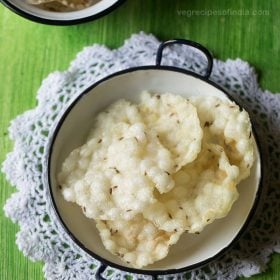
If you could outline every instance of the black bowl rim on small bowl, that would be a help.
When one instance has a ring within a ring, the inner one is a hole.
[[[0,0],[0,4],[1,3],[15,13],[25,18],[34,22],[35,22],[48,25],[60,25],[64,26],[69,25],[73,25],[87,22],[95,20],[100,18],[110,13],[126,1],[127,0],[117,0],[114,4],[110,6],[106,9],[96,14],[89,16],[81,18],[69,20],[56,20],[48,19],[38,16],[34,15],[23,10],[18,7],[8,0]]]
[[[50,140],[47,153],[48,154],[47,163],[47,175],[48,187],[50,194],[52,204],[59,221],[72,240],[82,249],[101,263],[96,275],[97,279],[103,280],[102,274],[108,266],[131,273],[146,275],[151,275],[155,280],[160,275],[175,274],[189,271],[203,266],[220,257],[239,240],[242,234],[244,233],[257,209],[262,191],[263,173],[262,157],[259,143],[253,123],[252,124],[252,129],[260,159],[260,175],[258,185],[253,204],[246,219],[241,228],[229,244],[221,249],[221,250],[211,257],[197,263],[178,269],[154,270],[136,269],[120,265],[107,260],[88,249],[75,237],[64,222],[57,207],[51,185],[51,174],[50,169],[53,147],[58,133],[64,121],[75,105],[79,102],[82,97],[91,91],[100,84],[116,76],[140,70],[158,70],[173,71],[193,76],[207,83],[221,91],[231,100],[238,104],[240,108],[243,108],[237,101],[233,99],[226,90],[209,79],[212,70],[213,60],[211,53],[203,46],[195,42],[182,39],[174,39],[161,43],[158,49],[156,59],[156,65],[150,66],[143,66],[131,68],[114,73],[98,81],[81,93],[71,104],[64,113],[55,128],[51,139]],[[208,62],[205,75],[200,75],[191,71],[172,66],[165,66],[161,65],[162,56],[164,48],[173,44],[183,44],[199,49],[206,57]]]

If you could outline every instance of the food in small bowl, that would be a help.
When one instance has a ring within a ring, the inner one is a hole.
[[[94,126],[85,144],[71,152],[63,163],[58,179],[64,199],[79,205],[86,217],[94,219],[105,248],[135,268],[141,268],[167,256],[171,245],[176,244],[182,234],[199,234],[205,227],[216,219],[225,217],[238,197],[237,184],[249,176],[254,160],[254,150],[251,126],[248,114],[240,109],[234,102],[222,100],[216,97],[191,97],[187,99],[173,94],[153,94],[144,91],[140,96],[140,104],[134,104],[125,100],[119,100],[100,113],[92,121]]]
[[[80,23],[94,20],[103,16],[109,13],[119,6],[125,0],[1,0],[2,3],[16,13],[26,18],[40,23],[58,25],[68,25]]]
[[[46,174],[54,207],[59,219],[67,232],[80,247],[105,265],[135,273],[156,275],[177,273],[201,266],[224,252],[239,237],[246,227],[257,205],[260,190],[261,164],[260,155],[248,114],[240,105],[233,101],[224,90],[208,79],[212,66],[212,58],[208,51],[197,43],[182,40],[164,42],[159,48],[156,66],[144,66],[121,71],[105,78],[95,84],[83,93],[72,103],[55,128],[49,147],[48,167]],[[174,43],[187,44],[202,50],[209,62],[205,76],[174,67],[160,65],[163,48]]]

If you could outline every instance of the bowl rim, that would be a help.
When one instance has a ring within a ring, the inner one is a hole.
[[[249,225],[258,207],[263,189],[263,159],[260,148],[260,144],[252,118],[249,115],[252,126],[252,130],[260,160],[260,175],[254,201],[245,221],[232,240],[226,246],[221,248],[216,254],[204,260],[191,265],[180,268],[167,269],[163,270],[157,269],[140,269],[128,267],[111,262],[100,256],[84,246],[74,235],[64,222],[57,207],[51,185],[51,176],[50,167],[54,143],[62,125],[73,108],[83,97],[89,93],[100,84],[117,76],[133,72],[147,70],[158,70],[171,71],[185,74],[201,80],[222,91],[229,99],[233,101],[242,109],[243,108],[223,87],[208,79],[194,72],[173,66],[153,65],[144,66],[134,67],[119,71],[109,75],[99,80],[91,85],[77,96],[63,113],[59,120],[52,131],[52,135],[49,140],[46,153],[47,157],[47,167],[45,176],[47,180],[47,184],[50,195],[51,204],[58,219],[63,228],[75,244],[79,246],[82,250],[101,263],[99,268],[97,270],[97,274],[103,273],[107,266],[131,273],[137,274],[148,275],[152,276],[156,280],[157,276],[171,274],[175,274],[185,272],[202,267],[225,254],[242,236]]]
[[[0,0],[0,4],[1,3],[15,13],[20,16],[27,19],[32,21],[35,22],[48,25],[59,25],[64,26],[78,24],[87,22],[95,20],[104,16],[110,13],[126,1],[127,0],[117,0],[114,4],[110,6],[106,9],[94,15],[84,17],[70,20],[48,19],[29,13],[21,9],[14,4],[8,0]]]

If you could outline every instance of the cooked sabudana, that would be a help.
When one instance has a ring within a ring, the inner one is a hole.
[[[128,220],[140,213],[149,205],[155,201],[155,191],[162,193],[170,191],[174,186],[174,180],[172,176],[178,168],[178,156],[174,157],[171,151],[161,142],[157,130],[147,126],[137,106],[124,100],[120,100],[112,105],[108,109],[97,116],[94,127],[86,144],[72,152],[63,164],[62,171],[59,175],[59,180],[63,188],[63,196],[69,201],[75,202],[85,209],[86,216],[90,218],[106,220],[124,219]],[[202,133],[195,107],[189,103],[181,113],[182,122],[176,125],[179,130],[188,122],[193,122],[197,133],[195,141],[193,133],[188,133],[176,142],[182,146],[185,141],[191,143],[195,142],[200,149]],[[192,146],[186,149],[192,157],[199,152],[196,146],[194,150]],[[175,95],[174,99],[181,101],[181,97]],[[191,109],[192,114],[188,113]]]
[[[62,194],[67,201],[77,203],[88,218],[95,219],[102,241],[106,249],[119,257],[130,266],[140,268],[163,258],[168,254],[170,246],[176,243],[184,232],[199,233],[208,224],[219,218],[225,217],[238,197],[237,184],[248,176],[254,160],[252,131],[249,117],[246,111],[240,111],[239,107],[233,102],[215,97],[193,97],[186,99],[178,95],[168,94],[154,95],[144,92],[138,105],[124,100],[119,100],[97,115],[93,122],[93,127],[85,144],[71,152],[64,162],[57,179],[62,188]]]
[[[101,238],[106,249],[121,258],[123,261],[136,267],[142,267],[153,263],[158,260],[162,259],[168,255],[169,247],[177,242],[182,233],[183,232],[167,232],[163,230],[159,230],[153,223],[147,220],[140,214],[128,221],[125,220],[109,221],[96,220],[96,225],[100,233]]]
[[[240,111],[240,108],[233,102],[224,100],[222,101],[216,97],[210,97],[206,98],[202,97],[191,97],[190,101],[197,109],[204,135],[204,142],[216,144],[223,147],[231,164],[237,166],[239,169],[239,175],[238,182],[249,176],[254,159],[254,154],[251,123],[248,114],[245,110]]]
[[[236,182],[239,175],[238,167],[230,164],[226,155],[222,147],[212,144],[205,144],[197,159],[184,167],[174,175],[175,187],[169,192],[163,195],[157,197],[157,201],[145,209],[143,214],[145,218],[151,221],[160,229],[168,232],[181,231],[186,231],[190,233],[200,233],[206,225],[213,222],[216,219],[226,216],[235,200],[239,197],[236,187]]]
[[[139,105],[140,112],[143,116],[145,124],[151,129],[155,130],[158,135],[160,142],[171,152],[176,164],[176,170],[179,170],[183,166],[192,161],[196,158],[201,149],[202,131],[198,117],[196,108],[188,101],[183,97],[170,94],[160,95],[152,95],[145,91],[142,95],[141,102]]]

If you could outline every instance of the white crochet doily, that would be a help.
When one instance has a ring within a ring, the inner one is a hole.
[[[111,73],[135,66],[155,64],[155,55],[159,42],[154,36],[141,33],[130,37],[121,48],[114,50],[98,45],[85,48],[71,64],[67,71],[51,73],[43,82],[37,97],[38,104],[36,108],[26,112],[12,121],[9,132],[11,138],[14,142],[14,150],[8,154],[2,169],[10,183],[18,189],[8,200],[4,208],[6,215],[21,227],[16,239],[19,249],[32,260],[41,260],[45,263],[44,268],[45,278],[55,280],[77,279],[82,280],[94,279],[100,263],[76,246],[62,228],[50,204],[47,188],[42,182],[45,156],[45,147],[52,130],[60,117],[74,98],[91,84]],[[265,174],[263,184],[265,191],[262,195],[261,209],[246,232],[234,247],[229,250],[223,257],[214,261],[205,267],[186,273],[158,277],[161,279],[234,279],[239,276],[249,276],[264,271],[269,260],[270,255],[274,252],[280,252],[280,148],[279,144],[280,134],[280,96],[260,89],[257,80],[254,70],[244,61],[237,59],[224,62],[215,60],[211,79],[222,86],[226,87],[229,91],[251,114],[261,146],[263,156],[265,164]],[[178,66],[202,73],[204,68],[204,64],[197,52],[181,46],[175,46],[165,51],[164,55],[163,64]],[[107,268],[103,273],[104,279],[151,279],[151,276],[138,275],[126,273],[113,268]]]

